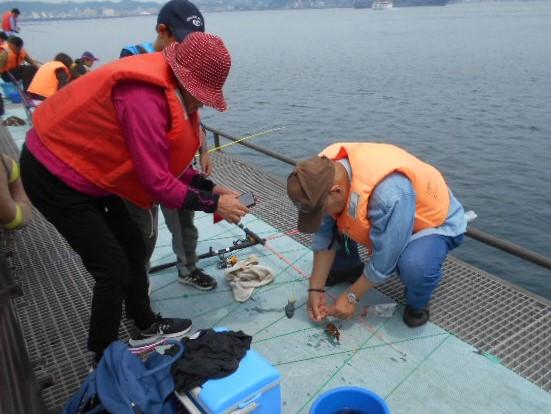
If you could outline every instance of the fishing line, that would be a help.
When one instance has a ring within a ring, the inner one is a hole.
[[[416,365],[409,373],[409,374],[400,381],[384,398],[386,400],[416,371],[431,355],[435,352],[452,336],[454,336],[452,334],[448,334],[436,347],[432,349],[430,353],[429,353]]]
[[[361,349],[363,347],[374,337],[376,332],[384,326],[388,321],[388,320],[379,325],[379,326],[375,332],[370,335],[359,347],[349,352],[353,352],[349,357],[345,359],[338,369],[325,381],[300,409],[296,412],[297,414],[303,411],[327,384],[329,384],[332,380],[349,362]]]
[[[345,354],[356,351],[362,351],[380,348],[387,346],[386,344],[381,344],[377,343],[377,344],[370,345],[366,344],[358,348],[354,348],[325,354],[307,357],[289,361],[279,362],[274,363],[274,366],[279,366],[293,364],[313,360],[331,357],[336,355],[340,355]],[[398,340],[393,343],[397,343],[395,344],[410,342],[414,342],[420,340],[446,336],[446,338],[453,335],[447,332],[432,334],[420,336],[410,337]],[[253,341],[252,343],[259,343],[265,340],[260,340],[256,342]],[[285,336],[284,334],[279,336]],[[308,328],[303,329],[307,330]],[[274,337],[276,339],[278,338]]]
[[[217,147],[211,148],[208,151],[209,154],[226,148],[244,141],[274,132],[287,128],[284,126],[272,128],[258,132],[254,134],[244,136],[234,141],[221,145]],[[199,157],[200,155],[198,154],[194,157]]]
[[[386,344],[391,348],[398,353],[403,356],[408,355],[396,347],[392,345],[391,341],[387,340],[383,334],[378,333],[378,329],[373,330],[372,326],[368,322],[362,318],[360,314],[352,319],[357,319],[359,325],[364,327],[373,335],[382,342]],[[300,275],[302,276],[303,280],[307,280],[311,277],[298,268],[293,264],[284,256],[271,247],[267,244],[263,245],[271,251],[279,258],[287,264]],[[338,299],[332,294],[328,290],[324,293],[334,302]],[[294,286],[295,292],[296,294],[296,286]]]

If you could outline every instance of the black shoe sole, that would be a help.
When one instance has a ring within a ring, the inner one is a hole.
[[[205,291],[213,290],[217,287],[217,283],[216,282],[212,285],[203,287],[203,286],[197,284],[191,281],[188,281],[182,278],[178,277],[178,281],[183,284],[186,285],[188,285],[200,290]]]
[[[141,347],[155,343],[160,341],[164,339],[169,339],[180,338],[186,335],[190,330],[191,330],[192,326],[191,323],[189,327],[181,331],[171,334],[165,334],[148,337],[141,338],[137,339],[129,339],[128,343],[132,347]]]

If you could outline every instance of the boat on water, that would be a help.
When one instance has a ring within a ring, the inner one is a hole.
[[[388,9],[393,7],[393,0],[374,0],[372,4],[372,9],[377,10],[381,10]]]
[[[255,412],[262,414],[306,414],[318,395],[329,389],[345,385],[355,385],[371,389],[385,399],[393,414],[424,414],[428,412],[463,413],[515,413],[548,414],[551,401],[549,342],[551,335],[551,301],[521,289],[453,257],[447,260],[444,279],[431,304],[431,322],[421,328],[409,329],[402,322],[403,285],[395,277],[368,294],[362,301],[362,308],[374,304],[398,303],[398,310],[391,316],[359,315],[351,321],[339,322],[340,338],[336,341],[325,334],[323,327],[311,323],[306,315],[305,305],[312,260],[308,235],[296,233],[296,210],[286,195],[284,180],[232,155],[230,147],[213,154],[216,181],[242,191],[253,191],[260,201],[242,223],[267,241],[233,253],[242,259],[254,254],[277,274],[274,282],[254,291],[251,302],[236,303],[225,281],[223,269],[219,269],[220,257],[210,257],[202,260],[202,267],[218,279],[219,289],[201,293],[177,282],[168,229],[161,222],[159,238],[152,262],[159,271],[151,273],[152,303],[156,311],[169,315],[183,314],[192,318],[195,328],[223,326],[235,330],[241,330],[253,336],[252,347],[267,358],[282,375],[283,406]],[[88,374],[90,356],[85,349],[92,281],[78,257],[50,224],[37,214],[30,226],[13,233],[0,231],[0,386],[2,393],[0,412],[9,414],[57,412]],[[198,252],[222,249],[244,237],[242,229],[224,222],[214,224],[211,215],[198,213],[195,220],[200,234]],[[24,141],[29,119],[22,105],[7,105],[6,118],[13,116],[27,120],[27,125],[0,126],[0,150],[15,157]],[[468,235],[472,238],[518,254],[551,270],[551,259],[517,249],[470,226]],[[243,140],[241,144],[290,166],[296,160]],[[212,147],[240,139],[213,128],[207,127]],[[285,308],[291,298],[296,301],[293,319],[285,315]],[[328,289],[330,297],[336,297],[346,286],[338,285]],[[121,339],[128,338],[130,324],[121,326]]]
[[[396,7],[404,7],[427,6],[444,6],[448,4],[449,0],[354,0],[353,4],[353,8],[358,9],[369,8],[378,9],[382,9]]]

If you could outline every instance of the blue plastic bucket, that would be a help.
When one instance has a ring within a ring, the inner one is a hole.
[[[16,87],[13,83],[7,82],[3,83],[0,84],[3,90],[5,96],[13,103],[21,103],[21,97]]]
[[[340,387],[325,392],[319,396],[310,409],[310,414],[375,414],[391,414],[386,402],[379,396],[371,391],[364,388],[356,387]]]

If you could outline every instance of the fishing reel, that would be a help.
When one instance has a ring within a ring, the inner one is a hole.
[[[233,266],[237,263],[238,259],[238,257],[236,256],[232,256],[226,257],[226,255],[221,253],[218,257],[218,261],[217,266],[218,269],[223,269],[228,268]]]

